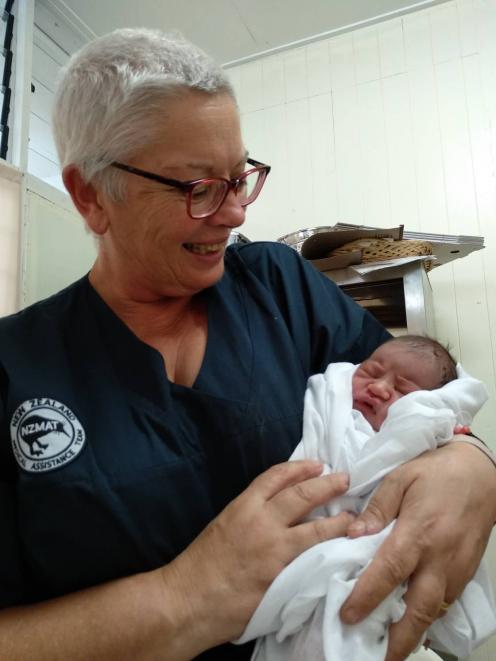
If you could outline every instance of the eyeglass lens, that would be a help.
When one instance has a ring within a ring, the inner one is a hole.
[[[190,210],[192,215],[200,217],[215,213],[218,209],[225,197],[229,185],[226,181],[212,179],[200,182],[192,189],[190,196]],[[250,204],[257,196],[263,183],[266,174],[262,171],[254,171],[241,176],[236,190],[236,194],[240,204],[244,206]]]

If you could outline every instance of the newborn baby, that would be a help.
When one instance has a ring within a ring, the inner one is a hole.
[[[344,510],[360,512],[383,477],[397,466],[450,440],[454,430],[465,430],[486,398],[484,386],[458,368],[449,353],[436,341],[420,336],[405,336],[387,341],[359,366],[343,362],[329,365],[325,373],[311,376],[305,395],[303,436],[290,459],[315,458],[326,464],[328,471],[350,473],[350,488],[346,494],[313,511],[309,518],[334,515]],[[379,533],[355,539],[339,538],[317,544],[299,556],[275,578],[238,643],[259,638],[251,661],[338,661],[345,659],[352,661],[382,661],[385,657],[390,623],[402,618],[405,608],[403,597],[407,585],[398,586],[360,625],[344,626],[339,617],[339,610],[358,579],[394,526],[394,522]],[[444,617],[435,621],[428,631],[428,636],[439,650],[465,657],[496,630],[495,608],[486,567],[482,564],[457,601],[452,604]]]
[[[365,361],[359,365],[353,375],[352,386],[353,409],[360,411],[375,431],[379,430],[385,419],[390,406],[401,397],[417,390],[434,390],[457,378],[456,363],[447,350],[435,340],[427,337],[408,335],[390,340],[381,346]]]

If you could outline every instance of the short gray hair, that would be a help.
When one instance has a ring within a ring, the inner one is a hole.
[[[113,161],[129,158],[144,145],[153,142],[157,112],[163,109],[164,100],[177,96],[189,89],[212,93],[227,93],[234,99],[233,89],[224,71],[200,49],[186,40],[178,33],[168,33],[140,28],[116,30],[93,41],[74,54],[61,72],[53,110],[53,129],[61,167],[75,163],[86,182],[96,180],[112,198],[123,199],[122,172],[108,167]]]

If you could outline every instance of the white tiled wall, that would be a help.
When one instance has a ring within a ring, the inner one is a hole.
[[[467,369],[487,383],[490,396],[473,429],[496,450],[496,0],[454,0],[438,6],[228,69],[238,95],[247,147],[255,158],[274,166],[263,194],[250,209],[243,231],[250,239],[274,239],[294,230],[343,221],[383,226],[404,223],[408,230],[485,236],[487,249],[431,272],[439,340],[448,341]],[[496,660],[496,639],[477,651],[473,659],[488,661]],[[488,552],[496,580],[496,542]]]

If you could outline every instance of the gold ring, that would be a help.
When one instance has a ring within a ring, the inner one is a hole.
[[[441,616],[445,614],[448,610],[451,605],[451,604],[445,601],[443,601],[440,606],[439,609],[439,616]]]

